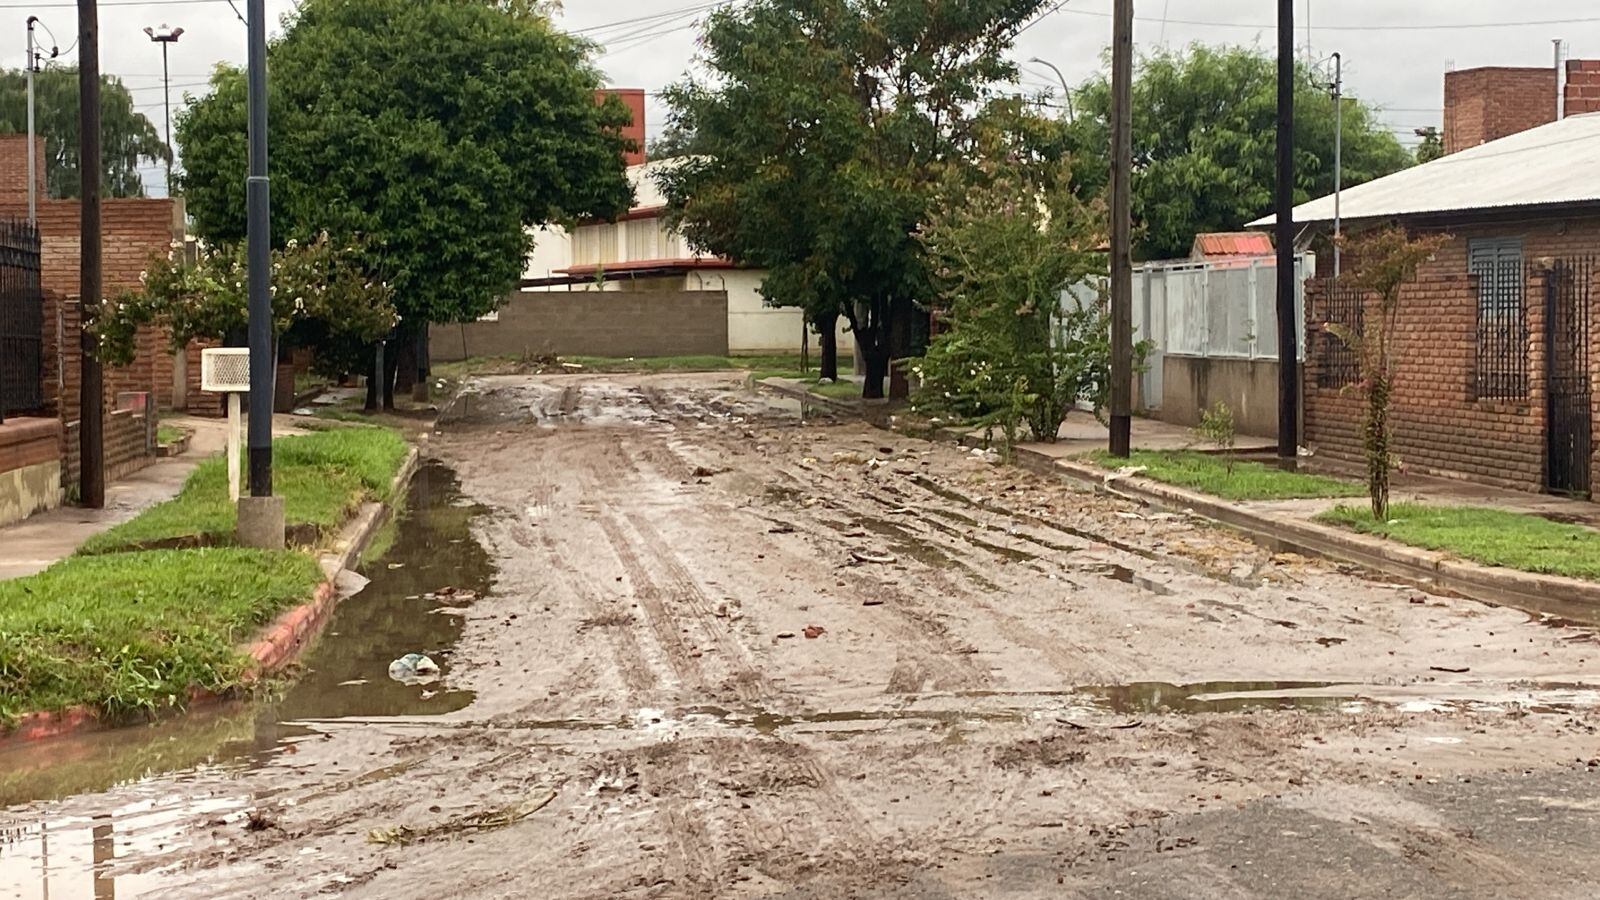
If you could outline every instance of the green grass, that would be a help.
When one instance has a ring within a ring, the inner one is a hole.
[[[306,599],[323,576],[311,556],[291,551],[268,552],[231,548],[215,548],[122,555],[71,557],[38,574],[0,583],[0,719],[11,720],[23,712],[89,704],[113,718],[146,713],[181,704],[191,685],[219,691],[235,686],[247,663],[237,648],[276,613]]]
[[[408,446],[398,433],[385,427],[335,428],[301,436],[274,439],[274,491],[285,498],[286,520],[290,526],[314,526],[320,536],[338,526],[367,499],[386,500],[391,480],[406,456]],[[234,530],[236,509],[228,499],[226,459],[220,455],[203,461],[189,477],[178,496],[84,542],[79,553],[98,554],[152,547],[162,543],[190,540],[200,543],[227,543]]]
[[[1318,521],[1388,538],[1417,547],[1445,552],[1486,565],[1591,580],[1600,580],[1600,531],[1577,525],[1556,522],[1537,516],[1490,508],[1393,503],[1387,521],[1374,521],[1368,506],[1341,505],[1316,517]]]
[[[1287,471],[1258,462],[1235,460],[1230,472],[1226,457],[1194,451],[1134,451],[1129,460],[1119,460],[1100,450],[1089,457],[1097,464],[1109,468],[1131,465],[1145,467],[1144,477],[1231,500],[1268,500],[1362,496],[1365,490],[1354,482],[1326,476]]]
[[[169,445],[174,443],[181,439],[187,432],[182,429],[167,425],[159,425],[157,429],[157,443],[163,445]]]

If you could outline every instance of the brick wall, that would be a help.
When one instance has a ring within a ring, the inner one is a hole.
[[[1445,74],[1443,143],[1445,153],[1453,153],[1554,121],[1556,114],[1556,70],[1552,67],[1535,68],[1484,67],[1450,72]]]
[[[14,199],[25,207],[28,181],[27,172],[27,139],[25,134],[0,134],[0,202]],[[34,180],[38,199],[43,200],[45,196],[45,171],[44,140],[42,136],[35,136],[36,147]]]
[[[1403,290],[1396,334],[1398,364],[1392,406],[1397,452],[1403,464],[1416,470],[1527,490],[1543,489],[1546,452],[1545,337],[1544,276],[1537,271],[1539,260],[1600,254],[1600,218],[1579,219],[1464,226],[1451,229],[1453,237]],[[1521,238],[1524,262],[1535,263],[1525,285],[1529,387],[1527,397],[1515,401],[1478,399],[1474,394],[1477,335],[1477,282],[1467,271],[1467,247],[1472,238]],[[1321,360],[1312,352],[1307,359],[1304,386],[1306,443],[1323,456],[1349,461],[1362,460],[1360,425],[1364,400],[1353,390],[1317,387]],[[1600,427],[1600,323],[1592,334],[1591,376],[1596,390],[1595,420]],[[1308,329],[1318,330],[1322,282],[1308,284]],[[1377,315],[1375,300],[1368,299],[1368,321]],[[1600,455],[1595,456],[1592,467],[1600,477]],[[1317,344],[1314,332],[1308,346]]]
[[[433,326],[429,342],[434,362],[459,359],[464,355],[587,355],[613,357],[644,357],[678,355],[726,355],[728,351],[728,319],[726,291],[609,290],[605,291],[523,291],[512,296],[499,312],[499,321]]]
[[[1566,64],[1565,111],[1567,115],[1576,115],[1596,112],[1600,112],[1600,60],[1568,60]]]

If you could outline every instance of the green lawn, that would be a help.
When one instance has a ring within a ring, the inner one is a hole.
[[[301,436],[274,439],[274,491],[285,498],[286,522],[292,526],[313,525],[320,536],[338,526],[365,500],[386,500],[390,482],[407,454],[407,444],[396,431],[377,427],[340,427]],[[192,539],[197,543],[227,543],[234,531],[236,511],[227,494],[226,460],[221,455],[202,462],[190,476],[178,496],[86,541],[79,550],[84,554],[109,553]]]
[[[174,443],[183,437],[187,433],[183,430],[170,425],[158,425],[157,432],[157,443],[163,445],[169,445]]]
[[[1374,521],[1368,506],[1341,505],[1316,517],[1319,522],[1343,526],[1359,532],[1383,536],[1416,547],[1447,552],[1483,564],[1525,571],[1600,581],[1600,531],[1577,525],[1559,523],[1537,516],[1489,508],[1394,503],[1390,508],[1388,521]]]
[[[1144,477],[1231,500],[1265,500],[1348,497],[1363,496],[1364,488],[1355,482],[1326,476],[1287,471],[1259,462],[1235,460],[1230,472],[1227,457],[1193,451],[1134,451],[1129,460],[1119,460],[1100,450],[1089,457],[1097,464],[1111,469],[1129,465],[1145,467]]]
[[[219,691],[235,686],[248,661],[236,649],[276,613],[306,599],[323,576],[311,556],[293,551],[270,552],[227,548],[71,557],[36,575],[0,582],[0,719],[9,720],[26,711],[62,708],[84,702],[115,718],[181,704],[191,684]]]

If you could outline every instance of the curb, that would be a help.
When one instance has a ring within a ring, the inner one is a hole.
[[[318,556],[325,579],[314,589],[311,600],[281,613],[256,639],[241,648],[253,661],[242,679],[246,684],[283,669],[311,646],[340,600],[334,583],[339,573],[357,560],[394,506],[388,502],[368,502],[341,530],[333,551]],[[92,707],[81,705],[58,711],[24,713],[13,728],[0,735],[0,749],[17,744],[80,732],[111,729],[119,726],[103,722]],[[389,496],[392,500],[405,490],[418,467],[420,452],[414,445],[391,482]],[[209,690],[190,688],[188,708],[227,699]]]
[[[844,414],[865,416],[869,419],[877,419],[872,413],[876,410],[865,401],[848,401],[822,396],[778,378],[772,378],[757,380],[751,375],[748,381],[751,387],[762,389]]]
[[[1025,448],[1014,449],[1013,464],[1038,474],[1071,479],[1125,500],[1187,511],[1238,531],[1257,544],[1276,551],[1288,550],[1360,565],[1418,587],[1454,594],[1493,605],[1510,607],[1533,613],[1593,619],[1600,613],[1600,584],[1561,576],[1521,572],[1472,562],[1440,552],[1417,548],[1300,519],[1264,515],[1219,498],[1135,476],[1107,479],[1108,471],[1092,465],[1057,458]],[[927,438],[970,447],[988,446],[981,436],[941,427],[933,429]],[[902,434],[906,431],[875,423]]]

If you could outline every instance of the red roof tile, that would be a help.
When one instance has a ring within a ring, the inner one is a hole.
[[[1207,258],[1245,256],[1269,256],[1275,253],[1270,236],[1264,233],[1254,232],[1233,232],[1229,233],[1205,233],[1197,234],[1191,256],[1195,258]]]

